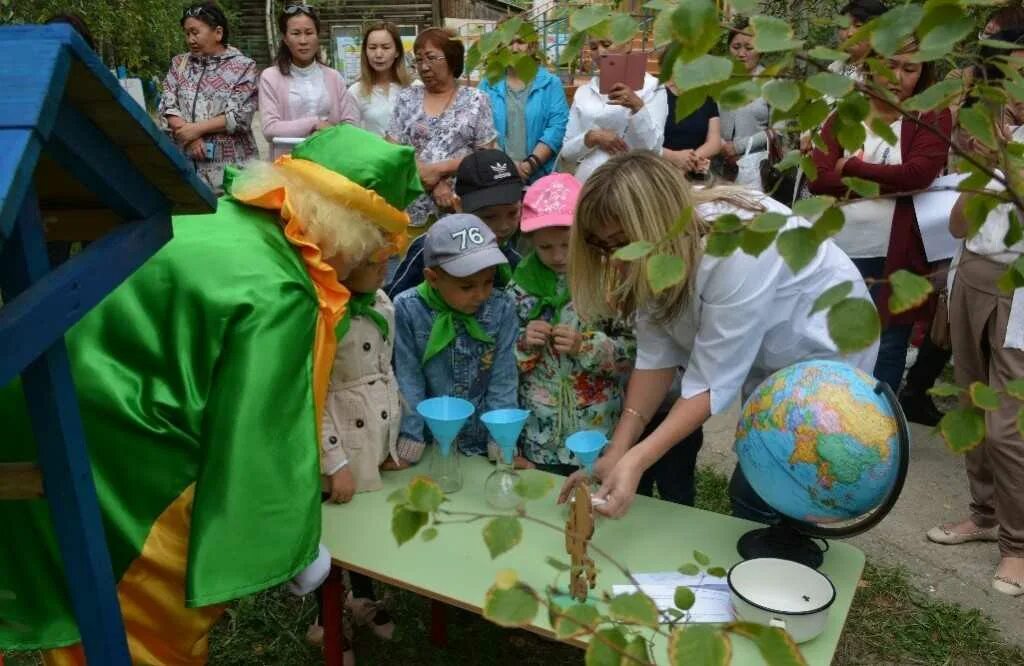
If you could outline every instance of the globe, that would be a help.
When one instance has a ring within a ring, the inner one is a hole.
[[[799,532],[816,536],[848,536],[872,527],[887,513],[903,488],[910,446],[905,418],[889,387],[860,370],[841,362],[816,360],[799,363],[773,373],[757,387],[744,404],[736,433],[735,449],[741,469],[755,492]]]

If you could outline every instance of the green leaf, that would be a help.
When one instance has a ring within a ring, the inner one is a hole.
[[[747,254],[753,256],[759,256],[773,243],[777,236],[775,232],[762,233],[748,229],[740,232],[740,248]]]
[[[870,126],[873,132],[884,140],[889,146],[898,146],[899,140],[891,126],[887,122],[877,118],[876,118],[871,121]]]
[[[693,222],[693,206],[691,205],[685,207],[671,227],[667,235],[668,238],[673,238],[686,232]]]
[[[721,233],[714,231],[706,237],[706,242],[705,251],[709,256],[722,257],[730,256],[740,245],[742,238],[741,232],[737,232]]]
[[[710,558],[704,553],[696,549],[693,553],[694,558],[697,563],[702,566],[707,566],[710,562]]]
[[[622,261],[628,262],[643,258],[652,252],[655,248],[655,244],[647,241],[635,241],[615,251],[612,258]]]
[[[1011,247],[1024,238],[1024,227],[1021,223],[1018,211],[1013,210],[1008,217],[1008,228],[1003,240],[1006,247]]]
[[[826,61],[830,62],[835,61],[847,61],[851,56],[846,52],[821,46],[816,46],[807,52],[807,56],[816,60]]]
[[[963,390],[961,387],[945,382],[937,382],[927,393],[936,397],[959,397]]]
[[[750,24],[754,34],[754,49],[761,53],[767,53],[792,50],[801,47],[804,42],[794,39],[792,28],[788,22],[779,18],[763,15],[758,15],[751,18]]]
[[[537,500],[543,498],[554,486],[554,481],[553,476],[533,470],[524,470],[519,472],[519,479],[513,489],[516,494],[527,500]]]
[[[958,115],[958,123],[969,132],[969,134],[990,149],[996,149],[996,141],[991,117],[982,110],[982,105],[977,105],[961,109]]]
[[[846,298],[852,290],[853,284],[851,281],[844,281],[831,287],[821,294],[815,301],[809,314],[814,314],[820,311],[827,310]]]
[[[907,110],[923,112],[930,111],[942,107],[948,107],[952,101],[958,97],[963,91],[962,79],[948,79],[930,86],[922,92],[907,99],[903,105]]]
[[[417,476],[408,484],[408,495],[409,505],[413,510],[424,512],[429,514],[435,512],[440,506],[444,499],[444,494],[436,482],[429,478],[424,476]]]
[[[679,609],[685,611],[690,609],[694,604],[696,600],[694,592],[689,587],[683,586],[679,586],[675,588],[674,599],[674,605]]]
[[[669,663],[673,666],[725,666],[731,662],[732,651],[730,640],[725,632],[712,626],[697,624],[676,628],[672,633],[669,640]]]
[[[676,83],[686,82],[679,89],[683,91],[719,83],[728,79],[732,73],[733,63],[727,58],[711,55],[703,55],[689,62],[677,61],[673,74],[673,78]]]
[[[724,568],[720,567],[710,567],[707,571],[708,575],[720,578],[724,578],[727,574],[727,572]]]
[[[1004,388],[1007,394],[1017,400],[1024,401],[1024,379],[1017,379],[1007,382]]]
[[[421,527],[427,524],[429,518],[427,513],[413,510],[401,505],[394,505],[391,526],[391,530],[399,546],[410,540],[414,537]]]
[[[863,146],[866,139],[866,131],[864,125],[860,122],[846,122],[838,129],[836,138],[841,146],[852,153],[858,150]]]
[[[566,640],[584,634],[597,625],[600,619],[600,615],[594,606],[586,604],[576,603],[561,612],[554,622],[556,637],[560,640]]]
[[[703,106],[708,97],[708,89],[704,88],[695,88],[691,90],[681,87],[679,96],[677,98],[675,115],[677,123],[690,115]],[[673,79],[678,87],[679,80],[674,72]],[[681,61],[676,61],[676,67],[681,67]]]
[[[863,197],[877,197],[880,192],[880,187],[878,183],[855,177],[844,177],[840,180],[851,190]]]
[[[923,8],[919,5],[908,4],[894,7],[878,18],[870,39],[873,48],[879,53],[887,57],[894,55],[905,44],[907,37],[911,35],[920,22],[924,14]]]
[[[925,278],[906,270],[897,270],[889,276],[892,292],[888,304],[889,309],[892,314],[899,314],[917,307],[924,303],[933,290],[931,282]]]
[[[587,36],[587,32],[579,32],[572,35],[564,48],[563,48],[559,57],[559,64],[565,66],[572,64],[579,56],[581,52]]]
[[[809,198],[800,200],[795,203],[792,210],[794,215],[800,216],[806,219],[811,220],[817,217],[835,205],[836,201],[834,197],[828,196],[814,196]]]
[[[812,159],[809,155],[800,157],[800,169],[805,174],[806,178],[813,181],[817,179],[818,175],[818,170]]]
[[[574,12],[570,15],[569,24],[573,31],[579,33],[583,33],[590,30],[610,17],[611,13],[606,6],[600,5],[588,5]]]
[[[686,276],[686,265],[683,258],[673,255],[657,254],[648,259],[646,269],[648,283],[654,293],[659,293],[685,280]]]
[[[1000,397],[998,393],[986,384],[981,382],[972,382],[969,387],[969,395],[974,406],[985,411],[995,411],[999,409],[1001,405]]]
[[[570,571],[571,566],[563,562],[552,557],[549,556],[545,558],[545,562],[550,566],[560,572]]]
[[[659,621],[658,611],[654,602],[647,596],[641,592],[635,592],[614,596],[609,604],[609,613],[615,619],[621,622],[656,627]]]
[[[868,116],[870,112],[870,104],[866,96],[858,92],[855,92],[848,95],[840,101],[837,107],[837,114],[844,124],[853,125],[857,125],[863,122]]]
[[[650,657],[650,652],[647,640],[641,636],[634,636],[629,642],[626,647],[620,663],[624,666],[633,666],[639,664],[647,664],[651,662]]]
[[[830,111],[829,106],[825,101],[818,99],[807,104],[800,112],[798,119],[798,126],[800,130],[809,130],[815,128],[819,128],[828,116]]]
[[[874,305],[870,300],[859,298],[846,298],[830,308],[827,318],[828,330],[832,339],[836,344],[841,353],[850,353],[862,350],[870,346],[880,337],[880,323],[877,311]]]
[[[622,660],[621,655],[625,650],[627,640],[621,629],[616,627],[598,630],[588,643],[585,655],[585,666],[620,666]]]
[[[820,242],[811,229],[804,227],[799,227],[784,231],[777,238],[776,245],[779,252],[792,272],[797,273],[809,263],[816,256]]]
[[[771,627],[745,622],[736,622],[729,628],[738,635],[746,637],[754,642],[765,662],[774,666],[806,666],[806,662],[797,645],[789,635],[782,628]]]
[[[779,231],[787,222],[787,217],[783,214],[772,212],[767,212],[758,215],[751,221],[749,228],[754,231],[763,233]]]
[[[969,16],[956,4],[933,6],[931,10],[927,10],[919,29],[919,35],[923,35],[919,41],[919,50],[915,59],[921,62],[941,58],[948,54],[960,40],[972,33],[975,28],[973,19]]]
[[[1024,435],[1024,407],[1018,411],[1017,424],[1018,432]]]
[[[815,222],[812,227],[812,231],[817,239],[822,242],[838,233],[843,227],[845,223],[845,216],[840,207],[834,207],[825,211]]]
[[[983,441],[985,434],[985,419],[982,411],[972,407],[954,409],[948,412],[943,416],[939,424],[939,429],[948,446],[953,452],[962,453],[972,449]]]
[[[842,98],[853,89],[854,81],[849,77],[829,72],[819,72],[807,78],[806,82],[810,87],[818,91],[835,99]]]
[[[700,567],[693,563],[686,563],[678,569],[679,573],[692,576],[700,573]]]
[[[791,80],[779,79],[770,81],[763,86],[762,92],[768,104],[772,107],[784,111],[790,111],[801,98],[800,86]]]
[[[726,89],[718,95],[717,99],[720,109],[728,111],[735,110],[744,106],[761,96],[761,85],[757,81],[751,80],[747,80],[730,87]]]
[[[735,214],[728,213],[717,216],[713,221],[712,226],[713,232],[724,233],[729,233],[742,230],[745,226],[743,221]]]
[[[519,544],[522,538],[522,527],[518,518],[513,516],[500,516],[489,521],[483,529],[483,538],[493,559]]]
[[[435,527],[430,527],[425,530],[421,533],[421,537],[424,542],[429,542],[435,539],[438,535],[438,531]]]
[[[622,44],[630,41],[636,36],[640,29],[640,25],[638,21],[627,13],[615,13],[610,22],[610,31],[613,43]]]
[[[539,65],[536,59],[530,53],[520,55],[514,66],[516,72],[520,79],[528,84],[533,81],[537,73]]]
[[[486,594],[484,603],[483,616],[497,625],[507,627],[518,627],[530,624],[535,617],[540,604],[531,589],[522,583],[518,583],[509,589],[502,589],[495,585],[490,588]]]
[[[479,41],[471,46],[466,52],[464,66],[465,72],[473,72],[479,64],[481,60],[481,54],[479,48]]]
[[[711,0],[688,0],[687,2],[679,3],[669,16],[674,40],[682,46],[681,57],[685,62],[705,54],[716,45],[721,34],[716,6]]]

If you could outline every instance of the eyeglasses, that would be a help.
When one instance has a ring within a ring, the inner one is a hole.
[[[293,4],[285,7],[283,11],[285,15],[292,16],[299,13],[303,13],[312,17],[317,17],[317,9],[313,6],[302,3],[299,4]]]
[[[416,67],[424,67],[432,68],[436,63],[447,60],[444,55],[428,54],[427,56],[414,58],[414,63]]]

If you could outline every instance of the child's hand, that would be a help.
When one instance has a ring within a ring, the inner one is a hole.
[[[552,330],[553,346],[555,350],[561,353],[569,355],[576,355],[580,352],[584,338],[580,332],[566,325],[559,325]]]
[[[513,465],[514,469],[521,470],[534,469],[535,465],[530,461],[522,455],[516,454],[513,458]]]
[[[542,347],[546,345],[552,333],[552,327],[548,322],[541,320],[530,321],[525,330],[525,339],[527,346],[534,347]]]
[[[346,465],[329,477],[330,483],[330,494],[329,501],[332,503],[346,503],[350,501],[355,493],[356,487],[354,478],[349,465]]]
[[[380,471],[397,471],[406,469],[410,467],[411,463],[400,458],[396,459],[389,456],[380,466]]]

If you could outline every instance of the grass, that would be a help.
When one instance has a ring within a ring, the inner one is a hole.
[[[857,592],[833,663],[839,666],[891,664],[1017,666],[1024,663],[1024,650],[1005,644],[991,621],[982,612],[934,600],[913,589],[902,569],[868,563]],[[429,643],[429,602],[408,592],[382,586],[378,588],[399,626],[395,642],[380,642],[367,629],[357,629],[352,642],[363,666],[471,666],[479,664],[517,666],[583,663],[581,650],[524,632],[501,629],[478,616],[458,609],[448,609],[448,649],[437,649]],[[312,597],[297,598],[276,589],[243,599],[233,605],[211,635],[210,663],[219,666],[305,666],[323,663],[319,652],[305,643],[304,636],[317,611]],[[726,514],[729,509],[727,477],[709,468],[702,468],[697,475],[697,504],[701,508]],[[35,655],[16,655],[6,663],[19,666],[39,663]]]

